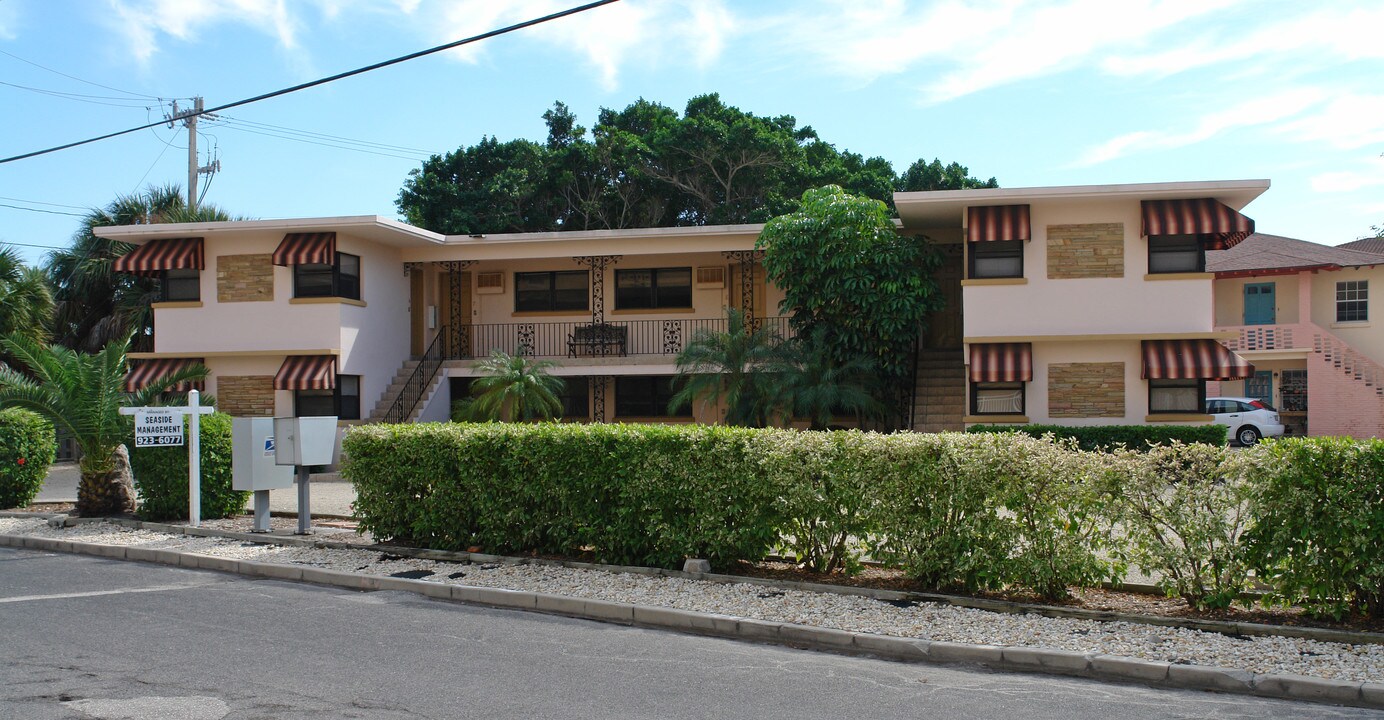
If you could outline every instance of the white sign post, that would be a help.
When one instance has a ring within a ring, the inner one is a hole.
[[[190,438],[187,442],[189,457],[189,520],[192,527],[200,526],[200,416],[213,413],[214,407],[200,405],[198,390],[191,390],[188,394],[188,405],[184,407],[171,406],[161,407],[121,407],[120,414],[135,416],[135,447],[174,447],[184,445],[182,420],[184,415],[189,416],[189,432]]]

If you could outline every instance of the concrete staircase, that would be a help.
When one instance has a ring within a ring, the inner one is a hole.
[[[381,422],[399,396],[407,382],[412,376],[420,364],[420,360],[409,360],[404,363],[383,394],[374,409],[369,416],[367,422],[372,423]],[[442,386],[447,376],[444,372],[438,372],[405,422],[416,422],[430,401]]]
[[[916,392],[914,402],[913,430],[919,432],[961,431],[964,427],[963,420],[966,409],[964,359],[961,349],[948,350],[920,350],[918,358]]]

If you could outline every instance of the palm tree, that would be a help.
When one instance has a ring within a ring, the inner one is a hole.
[[[777,348],[781,341],[777,334],[766,326],[756,327],[747,322],[741,311],[728,307],[726,331],[699,330],[690,342],[677,356],[677,383],[682,386],[670,401],[669,410],[674,411],[695,401],[706,403],[721,401],[726,404],[726,424],[756,427],[766,426],[775,408],[782,403],[781,386],[764,371],[775,363]]]
[[[47,338],[47,329],[53,309],[53,300],[44,274],[40,269],[25,267],[16,249],[9,247],[0,247],[0,335],[20,334],[38,342]]]
[[[562,408],[559,396],[565,386],[563,380],[547,373],[556,364],[548,361],[533,362],[521,355],[511,355],[496,348],[488,358],[477,363],[474,367],[483,374],[470,385],[473,397],[463,412],[468,419],[482,421],[499,421],[549,419],[561,414]]]
[[[86,214],[70,248],[52,251],[45,266],[56,302],[53,337],[58,344],[91,353],[132,332],[135,349],[152,349],[153,315],[150,304],[158,299],[157,282],[152,279],[112,272],[113,261],[131,251],[130,244],[96,236],[93,231],[95,227],[163,223],[222,221],[232,219],[226,212],[213,205],[200,205],[190,212],[177,185],[148,188],[144,193],[118,197],[104,208],[94,209]]]
[[[123,442],[131,428],[128,419],[118,413],[122,405],[147,406],[161,394],[178,384],[204,378],[208,371],[201,365],[188,366],[158,379],[136,393],[125,393],[126,357],[130,342],[128,336],[111,343],[96,354],[85,354],[57,345],[45,345],[19,333],[0,338],[0,346],[28,370],[28,376],[10,367],[0,367],[0,408],[21,407],[41,414],[72,436],[82,452],[79,466],[81,475],[76,510],[78,515],[103,515],[124,513],[133,509],[133,492],[128,474],[120,470],[129,466]]]
[[[834,415],[845,413],[866,416],[880,413],[884,408],[870,391],[876,367],[870,360],[862,358],[838,360],[825,340],[826,328],[820,327],[809,334],[783,344],[773,369],[790,401],[793,416],[808,419],[812,430],[827,430]]]

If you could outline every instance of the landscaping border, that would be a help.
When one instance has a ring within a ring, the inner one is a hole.
[[[294,565],[231,559],[172,550],[113,545],[17,535],[0,535],[1,546],[147,562],[368,591],[396,590],[439,599],[629,625],[839,653],[876,656],[897,661],[976,665],[998,670],[1075,676],[1172,688],[1193,689],[1384,709],[1384,683],[1341,681],[1287,674],[1256,674],[1232,668],[1185,665],[1102,654],[1038,648],[964,644],[879,635],[659,607],[512,590],[466,586],[344,572]],[[244,540],[257,543],[359,549],[362,545],[301,538],[284,538],[120,519],[120,525],[170,533]],[[414,558],[457,561],[524,563],[532,559],[449,552],[408,550]],[[758,579],[639,568],[645,573],[724,582],[741,582]],[[626,569],[585,563],[546,561],[552,564],[620,572]],[[860,589],[856,594],[881,598],[914,595],[892,591]],[[784,583],[780,586],[832,592],[835,586],[802,583]],[[32,513],[0,513],[9,517],[63,517]],[[63,518],[64,526],[104,520]],[[386,546],[369,546],[371,551],[394,552]]]

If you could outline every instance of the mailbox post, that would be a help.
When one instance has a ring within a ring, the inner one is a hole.
[[[337,416],[318,416],[313,417],[287,417],[274,419],[275,461],[278,465],[296,466],[298,487],[298,526],[296,534],[303,535],[311,534],[309,465],[329,465],[335,462]]]

